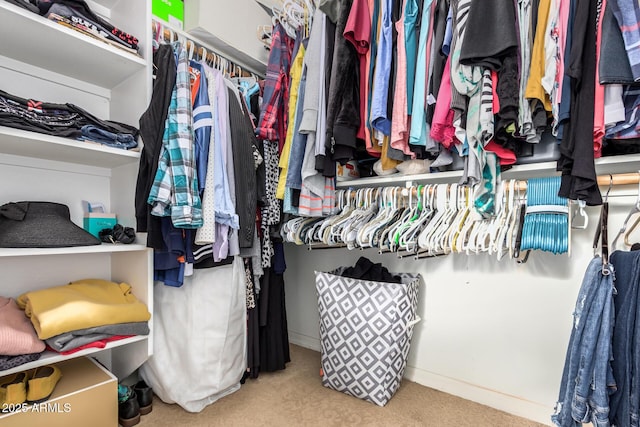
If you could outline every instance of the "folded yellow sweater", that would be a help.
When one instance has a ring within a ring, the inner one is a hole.
[[[83,279],[69,284],[25,293],[17,298],[18,306],[25,310],[25,314],[29,317],[40,339],[44,340],[60,334],[80,329],[120,323],[148,321],[151,317],[147,307],[134,296],[131,290],[131,286],[125,283],[116,283],[99,279]]]

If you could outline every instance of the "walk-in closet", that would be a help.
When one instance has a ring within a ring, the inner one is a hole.
[[[639,355],[640,243],[640,6],[623,0],[0,0],[0,270],[5,281],[0,287],[0,426],[370,426],[635,426],[640,415]]]

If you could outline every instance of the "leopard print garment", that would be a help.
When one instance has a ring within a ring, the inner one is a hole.
[[[275,198],[278,180],[278,165],[279,159],[277,142],[268,141],[264,141],[264,156],[266,176],[266,191],[267,205],[261,208],[262,223],[261,227],[263,240],[262,247],[262,265],[264,269],[271,267],[271,259],[274,254],[273,243],[270,237],[270,227],[279,223],[281,218],[280,211],[280,201]]]

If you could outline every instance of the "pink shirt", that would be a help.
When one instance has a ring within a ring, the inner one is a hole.
[[[558,55],[557,60],[556,83],[556,99],[553,101],[557,104],[560,104],[562,91],[562,87],[564,79],[564,67],[565,47],[567,35],[567,27],[570,9],[570,0],[560,0],[559,13],[556,27],[558,34]]]
[[[412,152],[409,146],[409,121],[407,101],[407,72],[406,51],[402,47],[397,50],[396,75],[393,104],[390,146],[395,149],[402,150],[404,154],[409,155],[414,159],[416,154]],[[398,46],[404,46],[405,42],[404,25],[404,12],[406,0],[402,1],[402,14],[396,24]]]
[[[451,99],[451,95],[450,62],[451,58],[449,56],[446,61],[434,111],[430,133],[432,139],[442,144],[445,148],[449,149],[458,141],[455,137],[455,130],[453,123],[454,112],[450,109]]]
[[[358,54],[360,66],[360,80],[359,84],[360,98],[360,124],[356,136],[359,139],[366,140],[365,128],[366,110],[368,91],[367,54],[369,53],[371,32],[371,21],[368,0],[354,0],[350,12],[343,34],[346,40],[352,43]]]

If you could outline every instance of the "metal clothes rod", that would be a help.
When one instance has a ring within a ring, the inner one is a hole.
[[[153,20],[152,24],[154,39],[158,30],[162,31],[161,38],[166,41],[185,41],[185,48],[189,53],[192,49],[200,57],[206,57],[205,61],[216,64],[215,68],[219,68],[224,67],[228,74],[234,77],[248,77],[252,76],[256,77],[262,75],[254,71],[250,71],[245,67],[219,53],[213,48],[209,46],[205,43],[196,39],[188,33],[178,29],[170,27],[167,24]]]
[[[635,172],[631,173],[607,174],[597,176],[597,184],[602,187],[625,185],[634,185],[640,183],[640,172]],[[527,180],[518,180],[515,188],[521,191],[526,191],[527,187]],[[398,186],[395,187],[398,188],[398,195],[408,196],[407,192],[409,188]],[[412,196],[413,197],[417,196],[417,186],[411,186]],[[350,190],[351,193],[350,197],[355,199],[357,190]],[[360,190],[363,190],[367,188],[374,188],[378,190],[386,187],[361,187]],[[433,186],[430,190],[434,191]],[[387,186],[391,188],[395,186]],[[379,191],[376,195],[380,195]],[[348,190],[341,190],[344,191],[350,191]]]
[[[632,185],[640,183],[640,172],[635,172],[631,173],[611,174],[597,175],[597,182],[599,186],[603,187],[623,185]],[[518,181],[518,189],[524,192],[527,188],[527,181]]]

